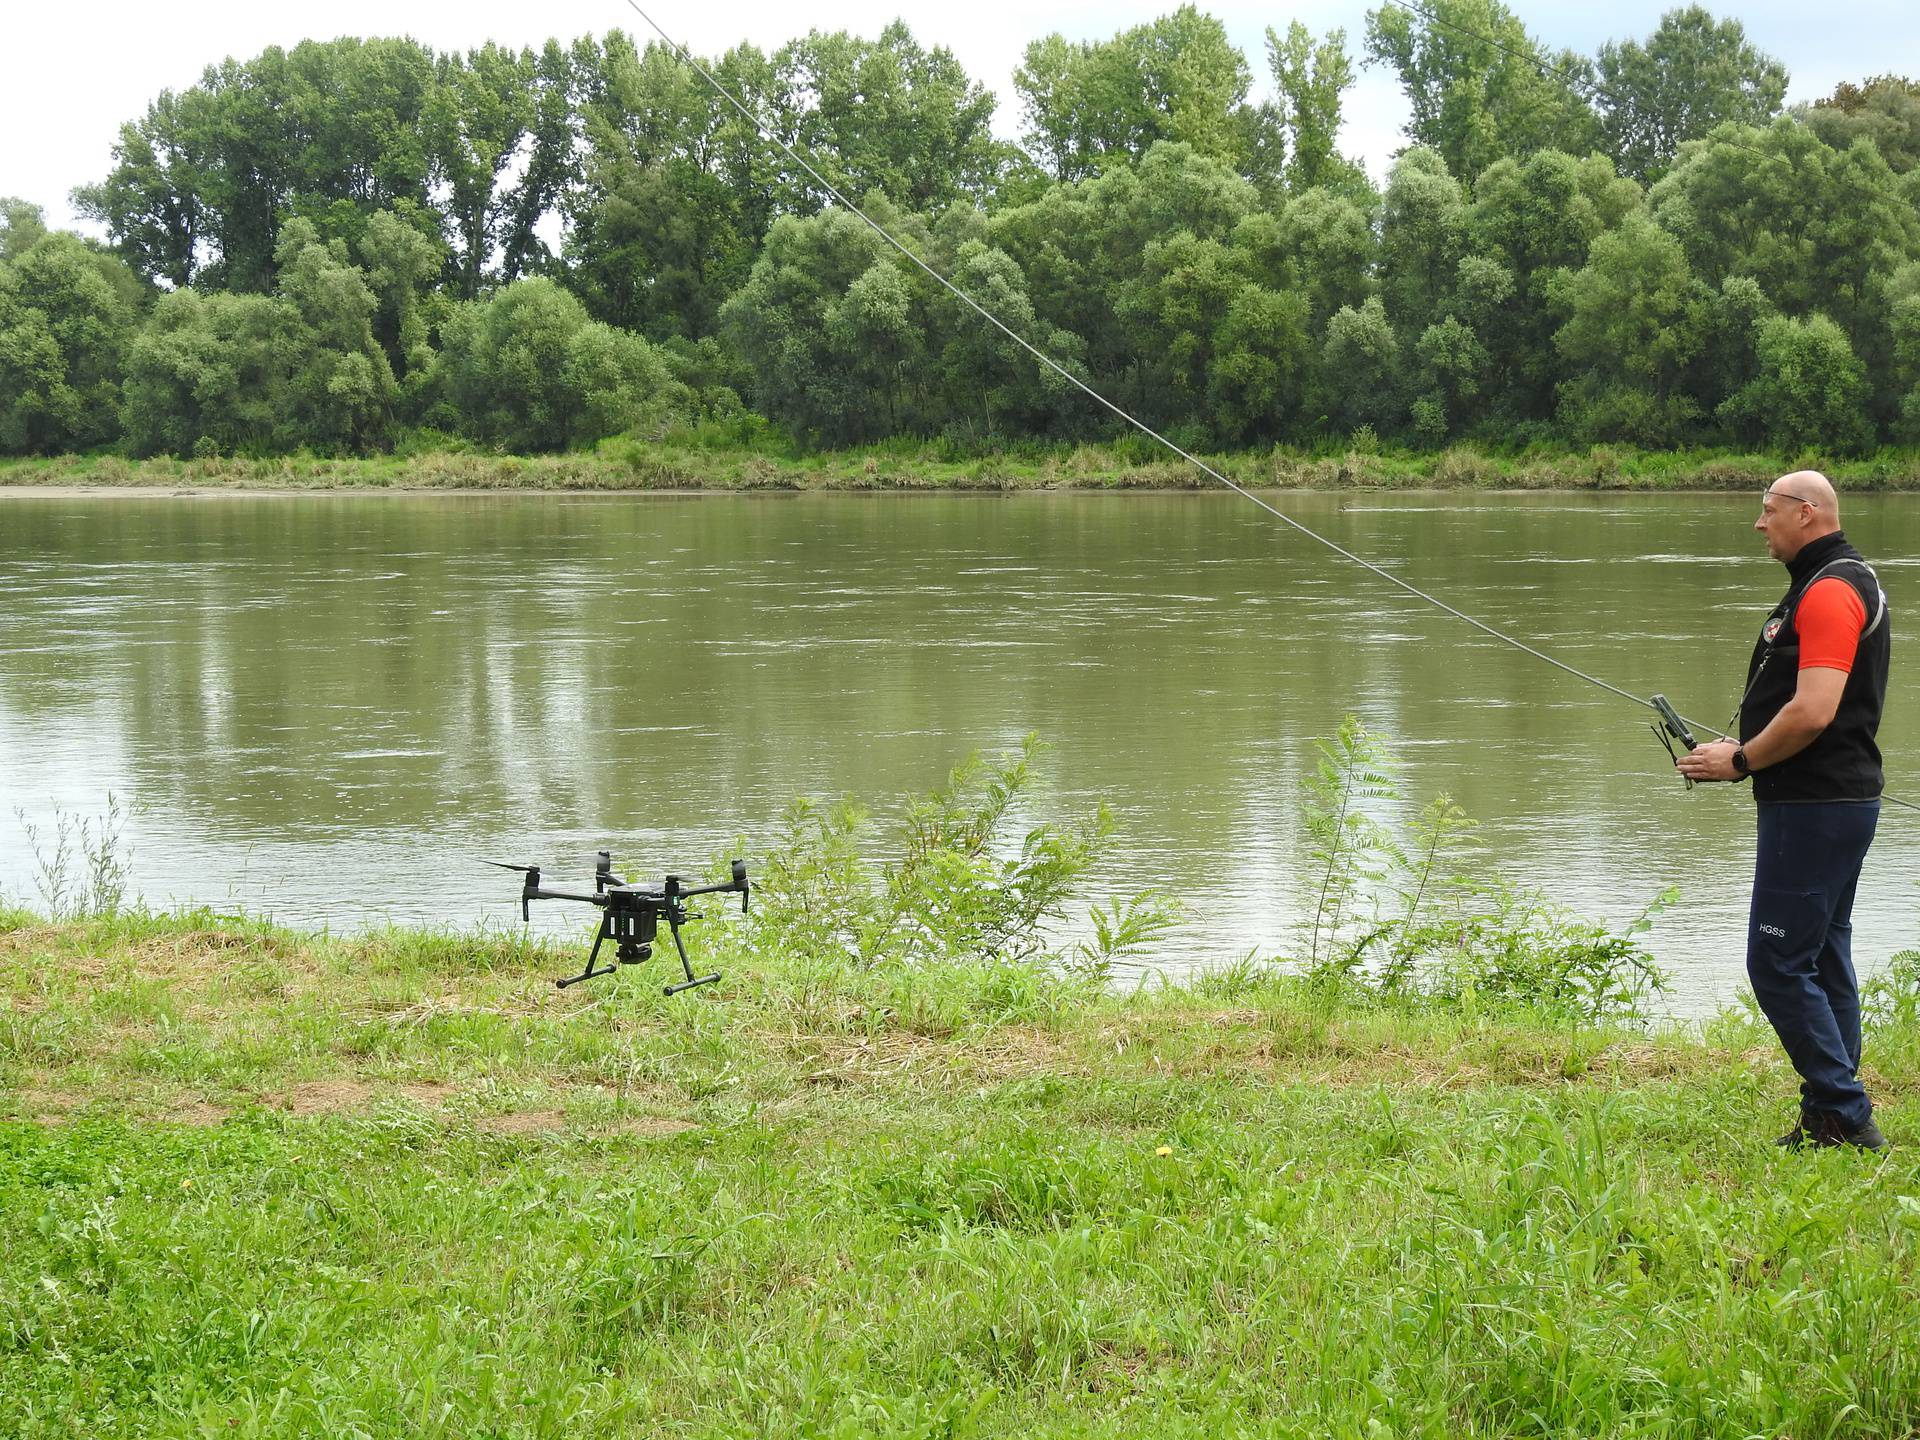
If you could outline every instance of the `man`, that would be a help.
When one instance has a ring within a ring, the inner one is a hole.
[[[1768,617],[1753,651],[1738,720],[1739,741],[1721,740],[1697,747],[1677,764],[1691,780],[1735,781],[1751,776],[1758,815],[1758,839],[1746,961],[1757,998],[1802,1080],[1800,1121],[1779,1143],[1789,1147],[1851,1145],[1875,1151],[1886,1146],[1857,1073],[1861,1049],[1860,1003],[1851,956],[1850,916],[1859,874],[1876,828],[1884,777],[1875,737],[1886,691],[1890,648],[1886,599],[1873,572],[1840,529],[1837,496],[1825,476],[1804,470],[1783,476],[1767,490],[1755,527],[1790,574],[1790,589]]]

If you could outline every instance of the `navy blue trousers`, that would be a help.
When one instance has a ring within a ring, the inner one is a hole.
[[[1861,1049],[1860,1001],[1851,955],[1851,913],[1860,870],[1875,833],[1881,803],[1759,803],[1757,854],[1749,924],[1747,966],[1756,997],[1800,1077],[1803,1109],[1835,1113],[1849,1129],[1870,1120],[1873,1106],[1857,1078]]]

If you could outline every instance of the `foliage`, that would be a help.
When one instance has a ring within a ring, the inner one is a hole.
[[[1909,948],[1897,952],[1889,959],[1885,968],[1862,988],[1862,1006],[1869,1023],[1878,1027],[1920,1027],[1920,949]]]
[[[1525,156],[1545,147],[1581,154],[1596,146],[1599,126],[1585,94],[1592,63],[1570,53],[1550,54],[1526,30],[1520,19],[1499,0],[1437,0],[1424,14],[1392,4],[1368,13],[1367,48],[1370,59],[1393,66],[1413,108],[1410,136],[1439,153],[1452,173],[1469,184],[1498,159]]]
[[[1303,814],[1313,861],[1304,971],[1313,983],[1335,992],[1381,1000],[1408,1000],[1466,1009],[1516,1007],[1585,1020],[1644,1016],[1646,1003],[1664,988],[1664,977],[1637,937],[1678,893],[1664,890],[1623,933],[1569,915],[1540,895],[1495,876],[1471,875],[1456,868],[1474,823],[1446,794],[1433,797],[1409,823],[1404,840],[1386,816],[1400,799],[1386,742],[1350,714],[1332,741],[1322,741]]]
[[[310,222],[295,219],[283,227],[276,256],[281,346],[287,358],[286,374],[278,401],[277,439],[283,449],[303,444],[326,450],[363,451],[377,445],[388,433],[397,386],[385,351],[375,339],[372,323],[378,304],[362,273],[347,261],[344,241],[323,245]]]
[[[1071,43],[1057,33],[1029,45],[1012,81],[1025,110],[1024,142],[1059,181],[1077,181],[1096,174],[1119,157],[1141,158],[1158,141],[1174,141],[1244,172],[1276,148],[1263,133],[1273,122],[1245,105],[1251,79],[1246,60],[1228,39],[1222,23],[1187,3],[1167,15],[1103,41]]]
[[[1870,78],[1860,83],[1842,81],[1829,97],[1795,109],[1795,116],[1834,150],[1848,150],[1857,139],[1867,139],[1895,174],[1906,175],[1920,165],[1920,85],[1905,77],[1890,74]]]
[[[842,191],[855,197],[879,191],[913,212],[943,209],[960,201],[984,199],[990,194],[1004,158],[990,130],[993,96],[966,72],[946,47],[923,48],[902,20],[894,20],[872,42],[841,31],[830,35],[813,32],[782,47],[772,58],[779,134],[819,164]],[[804,189],[786,207],[804,212],[826,204],[828,197],[799,174],[789,182]]]
[[[1391,798],[1395,792],[1383,743],[1353,715],[1347,715],[1332,742],[1316,742],[1318,755],[1302,817],[1309,840],[1309,854],[1320,872],[1308,935],[1307,963],[1314,967],[1331,961],[1344,922],[1350,922],[1352,908],[1368,886],[1381,880],[1390,866],[1403,858],[1384,823],[1368,811],[1368,803]]]
[[[1338,154],[1335,146],[1341,122],[1343,93],[1353,84],[1354,72],[1346,50],[1344,30],[1335,29],[1316,45],[1307,27],[1297,19],[1290,22],[1284,38],[1271,27],[1265,31],[1269,67],[1276,89],[1285,143],[1287,188],[1294,193],[1306,193],[1322,187],[1349,186],[1355,182],[1357,168]]]
[[[1638,213],[1618,229],[1596,239],[1587,265],[1571,275],[1563,271],[1553,297],[1568,318],[1555,336],[1556,346],[1575,374],[1563,384],[1560,413],[1567,431],[1588,440],[1621,440],[1648,445],[1671,445],[1684,440],[1701,412],[1683,389],[1689,367],[1705,341],[1709,304],[1705,289],[1693,278],[1679,242]]]
[[[756,950],[794,954],[814,964],[859,968],[994,964],[1051,967],[1064,963],[1080,974],[1103,977],[1116,959],[1142,950],[1167,930],[1175,911],[1157,894],[1115,899],[1091,912],[1092,940],[1056,951],[1056,932],[1113,826],[1104,807],[1064,828],[1044,823],[1010,834],[1025,799],[1041,744],[1029,735],[1016,755],[991,764],[971,756],[934,789],[907,802],[886,862],[865,859],[866,813],[848,800],[823,809],[803,799],[787,811],[778,843],[757,864],[750,942]]]
[[[517,281],[489,299],[464,306],[447,321],[431,385],[462,432],[518,452],[563,449],[627,430],[656,429],[689,411],[692,396],[673,376],[661,354],[640,336],[590,320],[583,305],[553,281],[537,278]]]
[[[219,454],[262,453],[270,450],[280,418],[275,395],[284,382],[284,355],[275,344],[280,311],[271,297],[182,289],[161,296],[147,325],[134,338],[127,356],[122,421],[127,441],[136,454],[190,454],[202,446]]]
[[[47,233],[43,208],[17,197],[0,197],[0,262],[15,261]]]
[[[1657,178],[1671,163],[1683,142],[1704,136],[1724,121],[1753,126],[1765,125],[1780,109],[1789,80],[1785,66],[1751,46],[1738,19],[1719,21],[1698,4],[1668,12],[1644,45],[1633,41],[1603,44],[1598,56],[1603,132],[1622,172],[1646,184]]]
[[[71,234],[42,234],[10,260],[0,259],[0,453],[51,453],[89,448],[114,439],[123,352],[135,310],[102,272],[99,258]],[[15,222],[8,226],[4,247],[31,234],[31,226]]]
[[[1904,77],[1875,75],[1781,115],[1786,72],[1732,21],[1691,5],[1592,57],[1548,53],[1502,0],[1439,0],[1424,13],[1388,4],[1369,15],[1363,53],[1405,87],[1413,117],[1382,194],[1334,145],[1354,71],[1345,36],[1293,21],[1265,32],[1266,101],[1221,21],[1188,4],[1099,40],[1037,39],[1016,76],[1027,150],[993,139],[993,96],[949,54],[896,21],[872,36],[812,32],[768,52],[745,44],[699,62],[759,123],[702,80],[688,56],[622,34],[442,54],[412,39],[315,39],[220,62],[122,128],[107,175],[75,193],[112,248],[49,236],[35,206],[0,201],[0,453],[48,454],[118,445],[135,454],[379,454],[423,425],[483,449],[558,450],[755,415],[804,446],[927,441],[997,453],[1031,441],[1105,441],[1120,432],[1074,379],[1189,447],[1319,447],[1364,425],[1385,445],[1741,444],[1847,453],[1920,435],[1920,372],[1906,268],[1920,263],[1920,100]],[[787,143],[898,236],[916,258],[896,254],[784,152]],[[1052,364],[1041,362],[922,272],[918,260],[955,279]],[[1838,327],[1863,384],[1816,316]]]
[[[1720,412],[1750,434],[1783,451],[1823,445],[1838,453],[1851,453],[1864,445],[1870,430],[1863,408],[1868,394],[1864,368],[1839,326],[1822,314],[1802,320],[1777,314],[1761,322],[1754,340],[1758,372],[1751,382],[1722,405]]]

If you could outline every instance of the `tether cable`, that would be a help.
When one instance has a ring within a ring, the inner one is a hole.
[[[861,209],[695,58],[690,50],[667,33],[636,0],[624,1],[660,40],[752,125],[758,135],[774,144],[822,188],[842,209],[858,219],[894,250],[1034,358],[1120,420],[1299,533],[1388,582],[1400,590],[1452,616],[1497,641],[1645,709],[1656,710],[1652,702],[1555,657],[1476,618],[1359,555],[1290,516],[1157,431],[1081,379],[1006,324]],[[1920,811],[1920,805],[1883,795],[1889,802]],[[1687,719],[1699,731],[1718,735],[1716,728]]]

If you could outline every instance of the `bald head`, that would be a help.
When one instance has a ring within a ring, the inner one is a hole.
[[[1812,505],[1814,514],[1829,524],[1830,528],[1838,528],[1839,522],[1838,496],[1830,481],[1820,472],[1812,470],[1800,470],[1780,477],[1770,488],[1770,493],[1784,492]]]
[[[1782,476],[1771,484],[1763,499],[1762,512],[1754,527],[1765,535],[1770,555],[1783,562],[1790,562],[1807,543],[1840,530],[1837,494],[1829,480],[1816,470],[1800,470]]]

